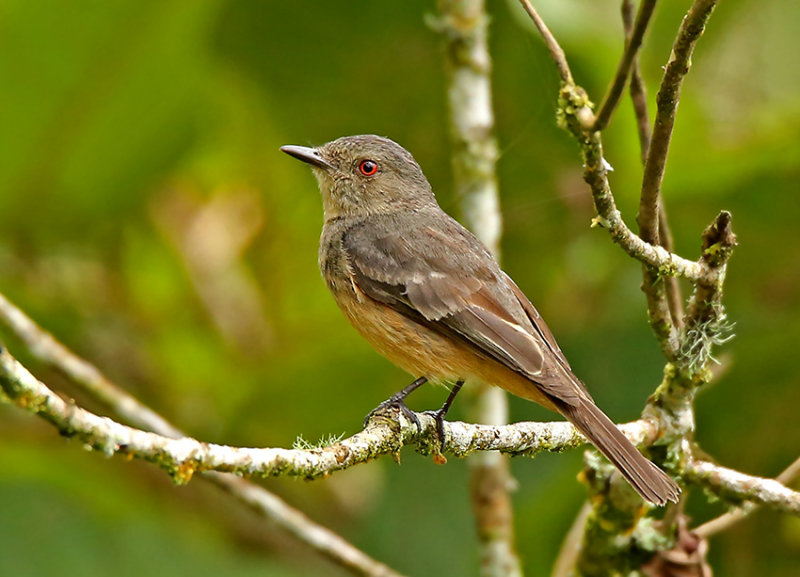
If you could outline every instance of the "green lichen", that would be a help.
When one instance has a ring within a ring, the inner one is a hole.
[[[197,469],[197,463],[194,459],[189,459],[172,468],[168,471],[174,483],[180,486],[188,484]]]
[[[708,318],[686,328],[682,335],[678,358],[679,363],[689,371],[692,375],[701,373],[710,362],[719,363],[712,353],[714,348],[728,342],[735,336],[733,333],[734,323],[728,321],[724,309],[720,303],[714,307],[714,313]]]
[[[675,265],[671,261],[667,261],[660,265],[657,270],[657,275],[659,279],[663,279],[664,277],[668,277],[679,276],[678,271]]]
[[[315,443],[305,440],[302,435],[298,435],[292,446],[292,449],[297,450],[305,450],[322,449],[338,443],[344,438],[345,434],[344,432],[337,435],[331,434],[323,436]]]
[[[663,523],[651,517],[645,517],[639,521],[633,533],[633,538],[637,546],[643,550],[652,552],[668,550],[673,548],[675,540],[673,534],[665,534],[663,531]]]
[[[563,84],[560,91],[557,103],[556,116],[557,125],[561,128],[570,132],[577,136],[583,135],[585,122],[581,119],[592,111],[594,105],[589,98],[585,90],[578,86],[571,84]]]

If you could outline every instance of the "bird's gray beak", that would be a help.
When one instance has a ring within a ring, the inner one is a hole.
[[[317,149],[307,147],[292,145],[287,145],[280,148],[281,151],[289,155],[313,166],[326,170],[330,170],[334,168],[330,163],[321,156]]]

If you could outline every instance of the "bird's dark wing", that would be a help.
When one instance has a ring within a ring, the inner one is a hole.
[[[393,221],[382,226],[374,216],[367,225],[354,225],[344,234],[342,242],[354,280],[366,295],[441,333],[466,341],[480,353],[531,379],[549,394],[567,403],[581,394],[576,389],[567,362],[547,327],[529,301],[499,267],[485,248],[474,236],[444,213],[428,218],[417,213],[412,220],[399,215],[380,216]],[[557,379],[551,370],[545,379],[542,369],[555,363],[567,369]]]
[[[556,357],[564,367],[571,371],[570,365],[557,342],[549,327],[541,316],[538,311],[519,287],[514,282],[511,278],[505,275],[508,284],[515,296],[525,312],[534,328],[540,335],[549,349]]]

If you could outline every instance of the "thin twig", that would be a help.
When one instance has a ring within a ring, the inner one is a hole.
[[[94,366],[76,355],[0,294],[0,324],[14,334],[37,360],[61,373],[90,396],[104,404],[122,418],[138,427],[154,431],[165,437],[179,439],[185,436],[183,432],[109,380]],[[203,472],[203,478],[225,490],[238,500],[282,530],[294,536],[334,563],[349,570],[355,574],[370,577],[402,577],[398,573],[367,555],[328,529],[316,523],[269,491],[246,480],[222,473]],[[70,406],[73,412],[81,410]]]
[[[251,482],[227,473],[205,472],[203,478],[216,485],[244,504],[261,517],[276,521],[280,528],[311,547],[318,553],[356,575],[362,575],[366,577],[404,577],[400,573],[373,559],[338,535],[313,521],[300,511],[290,506],[284,501],[272,493]]]
[[[593,130],[602,131],[608,124],[622,96],[624,88],[633,68],[646,31],[658,0],[642,0],[631,32],[627,37],[625,48],[614,78],[596,114]]]
[[[733,511],[724,514],[697,527],[693,532],[703,538],[708,538],[730,528],[744,519],[751,513],[755,511],[758,507],[751,503],[747,503],[742,507]],[[798,458],[780,474],[776,477],[776,481],[787,486],[791,484],[800,477],[800,458]]]
[[[640,145],[641,163],[645,164],[650,143],[651,131],[648,109],[646,88],[640,69],[638,52],[634,58],[632,64],[629,91],[637,123],[637,131]],[[672,324],[678,329],[682,328],[683,322],[683,299],[678,279],[672,276],[662,278],[666,285],[666,291]],[[674,245],[672,233],[668,223],[664,204],[662,201],[659,205],[659,244],[670,252],[674,252]],[[632,0],[623,0],[621,11],[626,40],[626,44],[630,43],[634,24],[634,5]]]
[[[672,276],[668,276],[661,279],[666,283],[666,288],[668,303],[672,324],[679,330],[683,329],[684,319],[683,298],[678,278]],[[674,251],[674,239],[668,221],[665,205],[662,201],[659,205],[659,244],[671,253]]]
[[[563,541],[552,570],[551,577],[571,577],[574,573],[576,563],[580,553],[586,524],[592,510],[591,504],[587,501],[581,508]]]
[[[574,83],[570,69],[564,52],[536,10],[532,5],[529,0],[520,0],[521,4],[530,17],[536,27],[540,33],[557,67],[563,84],[573,85]]]
[[[584,161],[584,178],[590,186],[598,216],[593,224],[607,229],[613,241],[619,244],[628,255],[658,270],[659,275],[683,277],[694,283],[701,282],[708,284],[715,282],[717,271],[710,271],[700,262],[690,261],[666,250],[657,244],[644,241],[630,230],[623,220],[617,208],[608,180],[608,164],[603,157],[602,140],[599,132],[590,129],[594,122],[590,102],[584,90],[574,84],[565,56],[558,43],[528,0],[519,0],[544,38],[562,78],[562,85],[559,95],[559,116],[564,126],[580,143]],[[673,345],[677,346],[677,335],[672,334]]]
[[[640,146],[641,162],[645,163],[650,142],[651,132],[647,101],[646,87],[640,71],[639,56],[637,52],[632,63],[631,78],[629,90],[637,123],[637,129]],[[623,0],[621,12],[626,39],[626,44],[630,42],[630,37],[632,33],[634,20],[634,5],[632,0]]]
[[[657,97],[657,113],[644,171],[639,212],[637,219],[641,238],[650,243],[656,243],[658,238],[658,208],[663,177],[683,81],[690,68],[691,57],[696,43],[704,31],[705,25],[718,0],[696,0],[685,17],[677,34]]]

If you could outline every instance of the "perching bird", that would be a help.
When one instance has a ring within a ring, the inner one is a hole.
[[[540,314],[477,238],[439,207],[427,179],[410,153],[390,139],[371,135],[343,137],[317,148],[285,146],[280,150],[311,165],[321,190],[325,218],[318,259],[325,280],[336,301],[353,326],[383,355],[418,379],[389,400],[401,404],[407,394],[428,380],[456,383],[448,400],[437,415],[439,424],[465,379],[491,384],[562,414],[580,430],[618,469],[643,498],[659,505],[676,500],[681,490],[674,481],[644,457],[596,405],[582,382],[577,378]]]

